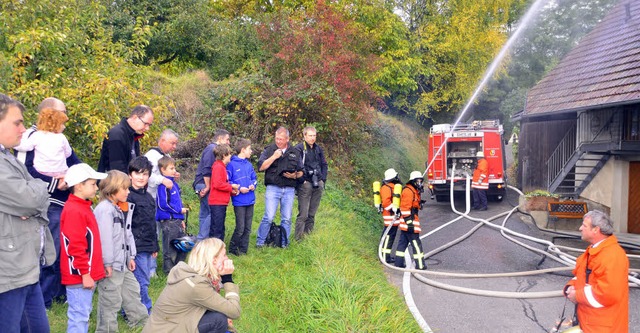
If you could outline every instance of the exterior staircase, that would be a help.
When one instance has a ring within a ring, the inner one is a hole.
[[[588,145],[579,144],[576,148],[576,126],[570,129],[550,157],[548,161],[548,191],[569,198],[577,198],[593,179],[598,172],[602,169],[611,156],[610,152],[606,151],[589,151]]]

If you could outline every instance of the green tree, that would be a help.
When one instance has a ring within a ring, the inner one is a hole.
[[[428,24],[420,27],[416,30],[420,37],[420,47],[423,52],[423,63],[431,68],[431,75],[424,77],[423,85],[425,89],[421,94],[415,106],[418,114],[424,114],[434,118],[439,113],[447,117],[457,112],[470,96],[484,71],[506,39],[507,24],[510,20],[511,1],[482,1],[458,0],[432,4]]]
[[[423,123],[450,121],[471,95],[485,70],[506,39],[510,27],[519,16],[525,1],[521,0],[479,1],[463,0],[445,1],[397,0],[397,11],[403,19],[411,33],[409,37],[421,59],[420,70],[415,72],[416,89],[408,93],[393,94],[389,99],[393,111],[404,113],[417,117]]]
[[[149,31],[147,44],[142,46],[145,55],[137,61],[144,65],[154,64],[161,65],[178,62],[187,68],[207,68],[214,78],[221,79],[236,71],[248,60],[256,56],[258,44],[253,23],[242,19],[225,17],[215,11],[215,7],[207,0],[148,1],[128,0],[103,1],[109,12],[104,21],[105,25],[113,29],[114,41],[123,43],[132,48],[141,47],[136,45],[135,32],[142,26]]]
[[[325,4],[340,14],[358,30],[359,39],[366,41],[367,49],[359,50],[365,54],[373,54],[379,57],[375,71],[361,73],[362,79],[372,86],[378,96],[388,96],[395,93],[407,93],[416,89],[415,75],[422,72],[421,57],[416,53],[409,35],[409,31],[400,17],[394,13],[395,6],[393,2],[381,0],[342,0],[329,2]],[[277,1],[266,2],[261,0],[253,1],[239,0],[223,0],[213,2],[212,6],[216,12],[223,16],[260,23],[269,22],[272,15],[310,15],[316,10],[317,0]],[[256,59],[262,59],[260,54]]]
[[[379,58],[370,52],[370,41],[362,38],[361,26],[347,19],[339,11],[319,1],[312,9],[269,14],[258,27],[258,35],[262,43],[262,61],[254,63],[238,76],[233,76],[214,89],[215,102],[222,106],[216,117],[229,125],[237,121],[252,131],[248,136],[257,141],[271,137],[275,127],[284,124],[294,131],[299,131],[306,124],[314,124],[334,149],[343,150],[365,139],[362,135],[363,129],[374,117],[372,105],[375,101],[376,94],[366,79],[375,69]]]
[[[32,0],[2,1],[0,18],[3,29],[0,40],[1,68],[0,83],[2,90],[22,101],[29,110],[34,110],[41,100],[52,95],[67,103],[70,119],[65,132],[80,157],[88,161],[96,161],[99,155],[102,139],[109,127],[118,121],[121,116],[126,115],[135,104],[146,104],[152,106],[160,119],[166,117],[170,101],[151,93],[149,77],[144,69],[131,65],[131,59],[137,55],[119,44],[111,41],[111,33],[100,23],[106,9],[95,2],[79,0],[54,0],[45,2]],[[27,123],[35,122],[36,112],[26,112]]]
[[[369,40],[369,52],[378,56],[379,60],[376,70],[369,74],[368,82],[371,83],[378,96],[385,97],[395,94],[407,94],[417,89],[416,77],[421,74],[425,74],[425,69],[422,65],[421,58],[411,36],[411,32],[401,18],[394,12],[395,8],[392,2],[378,1],[356,1],[350,0],[338,2],[334,5],[336,9],[359,25],[363,34],[362,38]]]
[[[574,1],[554,1],[544,8],[516,42],[510,57],[505,62],[506,70],[496,77],[485,93],[481,95],[473,109],[473,118],[478,119],[501,119],[505,125],[505,130],[509,135],[514,124],[509,123],[510,116],[524,109],[526,93],[574,47],[578,44],[579,40],[596,25],[617,1],[611,0],[578,0]]]

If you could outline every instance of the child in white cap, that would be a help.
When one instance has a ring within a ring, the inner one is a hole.
[[[65,179],[71,193],[62,211],[60,224],[61,254],[61,281],[66,288],[68,307],[68,332],[88,332],[89,318],[92,308],[92,298],[94,293],[96,281],[102,280],[105,276],[98,225],[91,208],[91,200],[95,195],[98,188],[96,184],[97,180],[106,178],[108,174],[95,172],[89,165],[84,163],[71,166],[67,171]]]

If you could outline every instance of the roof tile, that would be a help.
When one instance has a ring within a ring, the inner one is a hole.
[[[534,87],[528,92],[525,114],[541,114],[591,108],[598,105],[609,104],[630,103],[640,100],[640,0],[622,1],[588,34],[580,42],[567,56]],[[631,18],[627,19],[625,5],[630,3]]]

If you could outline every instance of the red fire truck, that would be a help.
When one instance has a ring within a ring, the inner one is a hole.
[[[467,175],[472,175],[478,161],[477,152],[482,151],[489,164],[489,189],[487,195],[490,200],[501,201],[505,194],[505,180],[506,162],[504,154],[503,129],[498,120],[485,120],[481,121],[474,121],[470,124],[459,124],[455,125],[445,124],[434,125],[430,131],[427,170],[428,187],[431,193],[431,199],[435,198],[438,202],[449,201],[450,181],[454,181],[454,192],[464,194]]]

